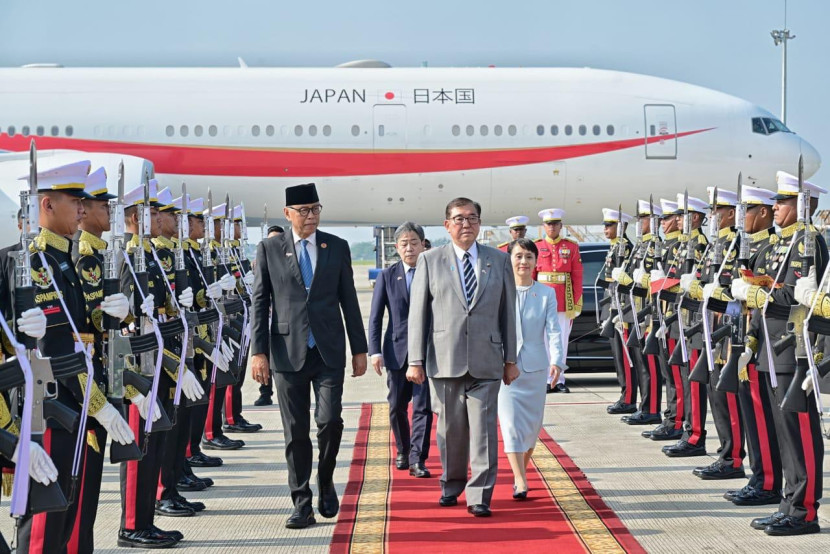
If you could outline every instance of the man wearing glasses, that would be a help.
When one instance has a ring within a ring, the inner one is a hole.
[[[291,226],[287,232],[260,243],[257,250],[254,288],[252,298],[253,319],[252,334],[252,377],[265,386],[271,372],[276,387],[285,440],[285,450],[294,511],[285,524],[286,528],[301,529],[315,523],[310,484],[313,461],[313,451],[310,439],[310,394],[314,392],[319,456],[317,476],[318,510],[323,517],[331,518],[337,515],[340,506],[332,480],[343,429],[341,401],[346,363],[345,335],[348,335],[352,356],[352,377],[363,375],[367,368],[367,342],[354,284],[349,246],[343,239],[317,230],[322,209],[314,183],[287,187],[284,214]]]
[[[561,209],[546,209],[537,213],[543,222],[545,237],[535,242],[539,252],[536,270],[536,280],[553,288],[556,292],[563,351],[567,353],[567,348],[572,322],[582,311],[583,299],[583,267],[578,243],[570,239],[561,236],[562,222],[565,212]],[[551,377],[548,386],[548,393],[569,393],[570,389],[566,386],[564,371],[557,376]]]

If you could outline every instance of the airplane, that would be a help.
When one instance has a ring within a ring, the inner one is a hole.
[[[443,223],[445,203],[457,196],[469,197],[481,203],[484,225],[500,225],[506,217],[553,207],[565,207],[567,224],[597,223],[602,206],[654,195],[670,197],[687,188],[692,195],[705,196],[705,186],[733,187],[740,171],[746,183],[773,188],[776,170],[795,172],[799,155],[803,155],[805,179],[820,169],[821,155],[768,111],[745,100],[706,88],[653,76],[586,68],[392,68],[377,62],[353,62],[344,68],[139,68],[91,68],[29,67],[0,69],[0,152],[26,152],[33,137],[39,149],[123,154],[151,160],[160,183],[175,188],[184,180],[194,195],[203,195],[209,185],[244,202],[254,225],[261,205],[282,206],[285,186],[315,181],[320,192],[324,225],[349,224],[397,225],[406,219],[429,225]],[[21,183],[3,177],[1,210],[15,205]]]

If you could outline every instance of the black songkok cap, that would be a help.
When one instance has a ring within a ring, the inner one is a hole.
[[[319,202],[319,198],[314,183],[309,183],[286,188],[285,192],[286,196],[286,206],[289,206],[305,204],[311,204]]]

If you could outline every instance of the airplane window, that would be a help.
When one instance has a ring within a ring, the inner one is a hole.
[[[587,127],[584,125],[580,125],[578,128],[579,133],[581,136],[585,136],[587,132]]]
[[[255,137],[260,135],[260,128],[258,125],[254,125],[253,127],[252,125],[251,134]]]
[[[93,130],[95,136],[99,137],[103,136],[103,127],[99,125],[96,125]],[[169,136],[172,136],[172,132],[171,130],[171,135]],[[172,129],[172,127],[169,128]]]
[[[122,129],[122,135],[127,137],[130,136],[131,132],[131,128],[128,126],[124,126]]]
[[[294,129],[294,132],[296,136],[302,136],[303,132],[303,127],[300,125],[296,125]]]
[[[21,127],[21,135],[22,133],[25,137],[26,136],[30,135],[30,127],[27,125]]]
[[[385,136],[385,126],[382,124],[381,123],[378,127],[378,136],[382,137]]]
[[[266,128],[266,135],[269,136],[269,137],[274,135],[275,131],[275,129],[273,125],[268,125]]]
[[[13,126],[9,126],[7,130],[8,135],[11,137],[12,137],[15,135],[16,131],[15,127]]]
[[[517,129],[515,125],[510,125],[508,128],[508,134],[511,136],[515,136],[517,132]]]
[[[551,131],[551,135],[556,136],[559,134],[559,129],[558,125],[552,125],[551,128],[550,133]]]
[[[458,125],[453,125],[452,128],[452,135],[457,137],[458,136],[460,135],[460,126]]]
[[[74,132],[74,129],[72,125],[68,125],[67,127],[66,125],[65,132],[66,136],[73,136]]]
[[[208,129],[208,133],[211,137],[215,137],[217,135],[218,131],[217,126],[215,125],[210,125]]]
[[[765,123],[768,133],[771,134],[777,132],[791,132],[782,122],[776,119],[770,118],[763,118],[763,122]]]
[[[181,126],[180,127],[180,135],[183,137],[187,137],[189,133],[189,130],[188,126],[184,125],[183,125]]]
[[[39,136],[43,136],[45,132],[44,127],[42,126],[37,126],[36,131],[37,135]]]
[[[483,136],[487,136],[489,132],[488,127],[487,125],[481,125],[480,128],[480,135]]]
[[[566,125],[564,129],[566,135],[568,136],[572,135],[573,129],[571,125]]]
[[[351,128],[351,134],[356,137],[359,135],[360,131],[360,129],[358,125],[353,125]]]
[[[649,132],[650,136],[655,136],[656,134],[656,129],[655,125],[651,124],[649,128]]]
[[[494,134],[497,136],[501,136],[502,134],[502,126],[500,125],[495,125],[494,128]]]
[[[223,128],[223,135],[227,137],[232,135],[233,133],[232,127],[228,125],[224,125]]]
[[[474,132],[474,127],[471,125],[467,125],[466,128],[466,135],[469,136],[473,136]]]
[[[538,136],[544,136],[545,132],[545,127],[542,125],[537,125],[536,131]]]
[[[109,127],[108,125],[107,132],[108,136],[115,136],[117,135],[116,126],[114,125],[110,125]]]
[[[59,127],[57,126],[52,126],[50,130],[52,136],[58,136],[59,132]]]
[[[615,129],[613,125],[609,125],[606,127],[606,131],[607,135],[612,136],[614,135],[615,131]]]
[[[592,128],[593,135],[598,136],[600,135],[601,131],[601,129],[599,125],[594,125]]]
[[[196,125],[194,128],[194,135],[198,137],[201,137],[203,134],[203,129],[202,125]]]
[[[324,125],[322,129],[322,134],[327,137],[331,135],[331,126],[329,125]]]
[[[317,134],[317,129],[316,125],[310,125],[308,131],[309,135],[312,136],[316,136]]]
[[[166,136],[171,137],[174,135],[174,128],[172,125],[168,125],[165,130]]]
[[[240,124],[237,128],[237,134],[240,136],[245,136],[246,132],[246,127],[241,125]]]

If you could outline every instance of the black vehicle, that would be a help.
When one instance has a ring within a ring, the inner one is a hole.
[[[600,336],[596,316],[596,298],[601,299],[604,293],[604,289],[595,287],[596,278],[604,263],[609,247],[609,243],[581,243],[580,250],[584,270],[583,279],[583,309],[580,315],[574,320],[570,335],[567,356],[568,371],[615,371],[614,362],[609,339]]]

